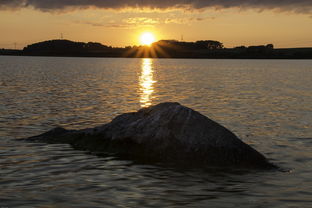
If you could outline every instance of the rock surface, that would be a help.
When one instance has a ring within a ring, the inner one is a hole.
[[[94,128],[79,130],[66,130],[62,128],[56,128],[48,132],[41,135],[29,138],[30,140],[51,143],[67,143],[78,149],[87,150],[98,153],[107,153],[130,158],[143,160],[147,162],[161,162],[189,166],[228,166],[252,168],[270,168],[274,166],[268,162],[264,156],[248,145],[244,143],[231,132],[224,127],[199,113],[178,103],[162,103],[157,105],[142,109],[137,112],[123,114],[116,117],[109,123]]]

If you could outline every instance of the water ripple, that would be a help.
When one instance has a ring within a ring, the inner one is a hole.
[[[0,173],[0,207],[208,207],[311,207],[312,133],[312,99],[310,95],[312,90],[312,61],[262,60],[219,60],[127,59],[64,58],[30,57],[10,57],[0,56]],[[14,138],[23,138],[41,133],[59,125],[68,128],[77,129],[95,126],[108,122],[118,114],[136,110],[141,107],[164,101],[177,101],[195,109],[233,130],[238,136],[267,156],[275,163],[289,171],[259,172],[224,171],[216,170],[185,170],[142,164],[117,159],[112,157],[96,156],[83,151],[77,151],[66,145],[37,144],[20,141]]]

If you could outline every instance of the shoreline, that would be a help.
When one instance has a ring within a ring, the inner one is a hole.
[[[311,57],[154,57],[144,56],[140,57],[130,56],[132,57],[126,56],[108,56],[94,55],[96,56],[88,55],[79,55],[81,56],[75,55],[37,55],[17,54],[0,54],[0,56],[4,56],[29,57],[55,57],[76,58],[125,58],[130,59],[141,58],[162,59],[204,59],[219,60],[223,60],[227,59],[232,60],[312,60],[312,55],[311,53]]]

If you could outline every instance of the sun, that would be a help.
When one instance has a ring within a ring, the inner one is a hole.
[[[150,32],[145,32],[141,34],[140,38],[140,42],[142,45],[146,45],[150,46],[153,42],[155,42],[156,39],[155,38],[154,34]]]

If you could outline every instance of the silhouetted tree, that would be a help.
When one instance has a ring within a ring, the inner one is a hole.
[[[220,41],[206,40],[199,40],[201,41],[196,41],[196,44],[202,46],[207,49],[213,50],[217,49],[221,49],[224,48],[224,47],[223,43],[219,42]]]
[[[238,46],[233,49],[246,49],[248,47],[244,46]]]
[[[267,44],[266,47],[268,49],[274,49],[274,45],[272,44]]]

